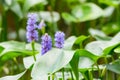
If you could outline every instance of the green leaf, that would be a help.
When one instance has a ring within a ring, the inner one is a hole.
[[[106,40],[110,40],[112,38],[109,37],[103,32],[99,30],[90,28],[89,31],[89,32],[92,36],[93,37],[97,40],[104,40],[102,41]]]
[[[118,0],[99,0],[100,3],[102,3],[112,6],[117,7],[120,3],[120,1]]]
[[[120,46],[118,46],[118,47],[114,49],[115,54],[116,53],[120,53]]]
[[[58,22],[56,21],[60,20],[60,16],[58,12],[52,11],[53,12],[45,11],[41,11],[37,14],[39,14],[40,18],[48,22]]]
[[[6,4],[9,6],[13,5],[12,4],[12,0],[5,0]]]
[[[26,72],[26,69],[25,71],[19,74],[11,76],[7,76],[0,78],[0,80],[17,80],[23,76]]]
[[[9,7],[21,20],[23,17],[23,16],[21,8],[19,4],[16,0],[13,0],[13,2],[11,6]]]
[[[110,52],[114,50],[116,47],[120,45],[119,41],[120,43],[120,32],[114,36],[110,41],[94,41],[90,43],[85,46],[85,49],[96,55],[101,56],[103,55],[104,56],[108,54],[110,54]]]
[[[62,18],[68,23],[73,22],[77,22],[77,18],[76,18],[70,14],[65,12],[62,13]]]
[[[79,51],[78,49],[76,53],[81,57],[81,56],[90,58],[91,60],[96,61],[99,57],[84,49],[79,49]]]
[[[93,3],[86,3],[84,4],[75,6],[72,11],[73,16],[77,18],[80,22],[88,21],[89,20],[93,20],[98,18],[102,16],[103,15],[103,11],[100,7]]]
[[[78,47],[79,48],[83,48],[83,43],[87,38],[88,40],[88,37],[83,35],[80,36],[76,39],[74,43],[73,48]]]
[[[31,76],[34,80],[34,78],[39,79],[40,79],[41,76],[49,73],[51,74],[59,70],[68,64],[72,58],[74,54],[74,51],[66,50],[59,49],[53,48],[53,49],[49,51],[38,59],[34,65],[31,73]]]
[[[120,74],[120,60],[117,60],[111,64],[108,64],[106,68],[109,70],[118,74]]]
[[[79,72],[79,68],[83,69],[86,68],[86,66],[83,66],[87,64],[89,65],[89,64],[92,65],[93,63],[96,62],[96,61],[99,57],[87,51],[88,50],[80,49],[75,52],[75,55],[73,57],[71,61],[70,64],[76,77],[76,80],[79,80],[79,73],[78,72]],[[91,63],[90,61],[92,61]],[[89,59],[89,62],[88,59]],[[83,65],[83,64],[85,64]],[[82,63],[81,63],[82,62]]]
[[[0,59],[4,61],[9,59],[15,57],[22,55],[22,56],[29,55],[33,55],[33,52],[31,50],[25,49],[25,43],[24,42],[10,41],[6,41],[8,42],[4,42],[0,43],[0,46],[4,48],[0,54]],[[37,51],[36,52],[37,54]]]
[[[40,3],[45,5],[46,3],[47,5],[47,0],[25,0],[23,7],[23,12],[25,16],[26,14],[30,8],[36,5],[36,4],[40,4]]]
[[[120,32],[119,32],[112,38],[111,42],[113,42],[115,44],[120,42]]]
[[[120,25],[119,25],[116,23],[109,23],[107,24],[102,27],[102,31],[106,34],[108,35],[113,34],[115,34],[120,31]],[[110,29],[110,30],[109,31],[109,29]]]
[[[69,38],[65,40],[65,43],[63,49],[71,50],[74,43],[77,38],[74,36],[73,36],[69,37]]]
[[[115,8],[111,6],[110,6],[106,8],[105,7],[103,17],[110,17],[113,13],[115,9]]]
[[[120,45],[120,43],[113,45],[106,48],[105,48],[103,52],[103,56],[105,56],[109,54],[113,54],[111,53],[115,50],[114,49]]]
[[[95,55],[101,56],[104,49],[108,47],[110,44],[110,42],[108,41],[95,41],[88,43],[85,47],[85,49],[94,54]]]

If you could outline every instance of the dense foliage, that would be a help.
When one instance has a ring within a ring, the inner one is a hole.
[[[0,80],[120,80],[120,51],[120,0],[0,0]],[[32,12],[32,17],[31,15]]]

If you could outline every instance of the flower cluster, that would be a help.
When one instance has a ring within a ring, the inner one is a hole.
[[[29,13],[28,15],[27,26],[27,31],[26,35],[27,39],[28,42],[32,42],[33,40],[36,41],[38,40],[38,31],[35,29],[42,29],[43,26],[45,26],[45,24],[43,20],[41,21],[39,25],[37,25],[37,14],[33,13]]]
[[[37,20],[36,19],[37,15],[32,13],[28,14],[27,28],[27,33],[26,34],[27,40],[28,42],[32,42],[33,40],[37,41],[38,39],[38,33],[36,29],[35,29],[37,25],[36,24]]]
[[[41,37],[42,41],[41,43],[42,47],[41,52],[42,55],[48,51],[52,48],[52,40],[50,36],[46,33],[46,34]]]
[[[42,20],[37,26],[37,14],[31,13],[29,14],[28,14],[27,29],[27,33],[26,34],[27,40],[28,42],[32,42],[33,40],[36,41],[38,40],[38,33],[37,29],[42,29],[45,25],[44,21]],[[42,47],[41,52],[42,56],[44,54],[52,48],[52,39],[47,33],[41,37],[41,41],[42,39],[41,43]],[[54,38],[55,42],[55,47],[59,48],[63,48],[65,34],[63,32],[59,31],[55,33],[55,40]]]
[[[41,53],[43,55],[44,54],[52,48],[52,40],[50,36],[46,33],[47,34],[43,35],[41,39],[42,39],[41,46],[42,44],[42,48]],[[55,37],[54,41],[55,39],[55,47],[59,48],[63,48],[64,40],[65,34],[62,32],[58,31],[57,33],[56,31]]]
[[[55,37],[54,41],[55,39],[55,46],[58,48],[63,48],[64,40],[65,34],[63,32],[59,31],[60,32],[56,32]]]

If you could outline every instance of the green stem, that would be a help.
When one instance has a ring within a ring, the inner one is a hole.
[[[50,75],[48,73],[48,80],[50,80]]]
[[[35,44],[34,39],[31,43],[33,54],[34,61],[36,61],[35,52],[35,47],[34,44],[35,46],[34,42]]]
[[[93,78],[92,74],[90,70],[88,70],[89,78],[89,80],[93,80]]]
[[[71,78],[73,80],[74,80],[72,70],[70,70]]]
[[[106,66],[105,66],[102,71],[101,75],[101,79],[103,80],[103,78],[106,73]]]
[[[52,76],[52,80],[54,80],[55,74],[53,72]]]
[[[62,70],[62,74],[63,80],[65,80],[64,71],[64,67]]]
[[[82,73],[82,74],[84,78],[84,80],[88,80],[88,79],[84,73]]]
[[[100,76],[101,72],[98,64],[96,62],[96,64],[98,71],[98,76]]]

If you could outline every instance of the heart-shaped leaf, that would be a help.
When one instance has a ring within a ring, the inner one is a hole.
[[[33,79],[35,78],[40,79],[40,76],[50,73],[48,74],[51,74],[59,70],[69,63],[72,58],[74,54],[74,51],[66,50],[59,49],[53,48],[53,49],[49,51],[44,55],[39,58],[34,65],[32,70],[31,75]]]
[[[103,15],[103,11],[100,7],[93,3],[83,3],[85,4],[75,6],[72,11],[73,16],[76,18],[78,19],[76,20],[80,20],[78,21],[82,22],[90,20],[93,20],[98,18]]]

